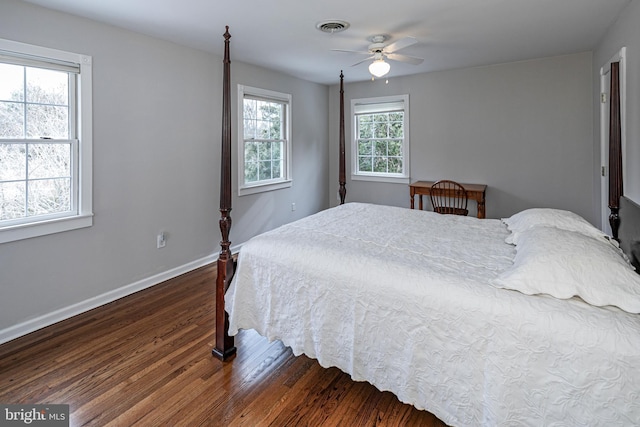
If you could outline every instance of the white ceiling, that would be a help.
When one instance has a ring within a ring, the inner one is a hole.
[[[366,50],[369,37],[379,34],[390,35],[389,43],[407,36],[417,37],[418,43],[399,52],[425,58],[421,66],[392,62],[389,77],[440,70],[524,60],[592,50],[623,9],[632,0],[392,0],[383,2],[378,0],[142,0],[26,0],[31,3],[70,13],[222,55],[224,26],[230,25],[231,41],[231,60],[249,63],[280,71],[306,80],[328,84],[337,83],[341,68],[345,74],[345,82],[369,79],[368,62],[351,67],[365,56],[331,51],[331,49]],[[316,30],[316,23],[327,20],[343,20],[350,23],[350,28],[340,33],[329,34]]]

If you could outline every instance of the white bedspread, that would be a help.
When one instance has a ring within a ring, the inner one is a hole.
[[[532,296],[493,287],[487,283],[511,264],[516,250],[504,241],[509,232],[500,221],[445,215],[393,207],[351,203],[324,211],[251,239],[241,249],[236,275],[226,295],[226,308],[230,315],[230,334],[235,335],[239,329],[254,329],[271,340],[280,339],[298,355],[303,353],[318,360],[323,367],[335,366],[350,374],[354,380],[366,380],[381,390],[390,390],[402,401],[431,412],[449,425],[462,426],[549,426],[640,425],[640,317],[614,308],[594,308],[578,299],[560,300],[545,296]]]

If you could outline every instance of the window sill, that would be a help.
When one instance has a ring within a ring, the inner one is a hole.
[[[0,228],[0,244],[36,237],[92,226],[93,220],[93,214],[89,213],[71,217],[61,218],[32,223]]]
[[[238,195],[241,196],[258,193],[276,190],[284,188],[288,188],[292,186],[292,180],[287,180],[285,181],[280,181],[276,183],[265,184],[246,187],[240,187],[238,190]]]
[[[386,176],[372,175],[352,174],[351,179],[355,181],[365,181],[380,182],[384,182],[400,184],[410,184],[410,177],[396,177]]]

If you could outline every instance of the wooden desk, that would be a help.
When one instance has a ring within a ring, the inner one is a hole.
[[[485,201],[486,185],[478,184],[472,184],[460,183],[466,190],[468,198],[477,202],[477,218],[485,218]],[[431,187],[434,183],[434,181],[418,181],[410,184],[410,195],[411,209],[414,209],[414,196],[419,195],[419,209],[423,210],[423,204],[422,195],[430,195]]]

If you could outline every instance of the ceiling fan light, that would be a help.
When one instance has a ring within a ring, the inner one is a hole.
[[[369,65],[369,72],[374,76],[379,78],[387,74],[390,70],[390,64],[384,61],[384,59],[376,60]]]

